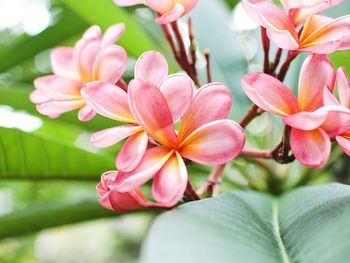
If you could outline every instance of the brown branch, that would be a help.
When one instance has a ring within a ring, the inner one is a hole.
[[[272,159],[272,153],[269,149],[269,151],[265,150],[250,150],[246,149],[241,152],[241,155],[248,157],[256,158],[271,159]]]
[[[120,79],[116,84],[116,85],[126,91],[128,90],[128,84],[122,79]]]
[[[290,142],[290,137],[291,127],[287,126],[285,126],[284,133],[281,142],[276,148],[276,149],[272,151],[272,156],[275,161],[281,164],[287,164],[293,162],[295,159],[294,155],[289,155],[290,149],[291,151]]]
[[[210,51],[205,49],[204,54],[206,61],[206,65],[207,81],[208,83],[212,82],[211,71],[210,53]]]
[[[188,180],[187,186],[184,194],[184,201],[187,202],[200,200],[200,198],[196,192],[190,181]]]
[[[278,66],[280,62],[283,49],[279,48],[276,53],[275,58],[273,65],[271,69],[271,72],[274,73]]]
[[[270,49],[270,41],[267,35],[266,30],[265,28],[261,27],[261,36],[264,53],[264,73],[269,74],[270,72],[269,51]]]
[[[290,51],[287,57],[285,62],[284,63],[281,67],[279,74],[277,75],[277,79],[280,79],[278,80],[283,81],[289,68],[291,63],[300,53],[300,51]]]
[[[256,117],[262,114],[264,111],[257,106],[258,105],[253,104],[246,114],[242,119],[240,122],[240,124],[242,128],[246,128],[247,125]]]

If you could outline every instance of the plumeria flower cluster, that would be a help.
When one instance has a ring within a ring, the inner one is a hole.
[[[32,102],[36,104],[39,112],[51,118],[56,118],[66,112],[78,109],[78,120],[89,121],[97,114],[116,121],[115,126],[92,134],[91,140],[94,145],[102,148],[123,142],[115,162],[117,170],[104,173],[97,187],[101,205],[107,209],[124,212],[145,208],[167,208],[175,206],[189,190],[189,196],[199,197],[190,181],[187,166],[192,163],[215,166],[212,176],[217,180],[226,164],[242,153],[251,157],[259,157],[280,160],[275,155],[282,153],[282,159],[292,160],[296,159],[305,166],[322,168],[327,162],[331,152],[331,142],[336,140],[346,154],[350,155],[350,84],[343,67],[336,71],[326,54],[350,48],[350,15],[334,19],[324,16],[320,12],[342,2],[341,0],[282,0],[283,10],[268,0],[241,0],[246,12],[262,27],[263,48],[265,53],[264,73],[256,72],[246,75],[242,81],[243,90],[254,104],[239,124],[227,118],[233,104],[230,90],[223,84],[211,81],[209,54],[206,54],[208,84],[202,85],[196,69],[196,55],[193,39],[192,24],[189,20],[191,47],[187,49],[176,21],[192,10],[199,0],[113,0],[119,6],[128,6],[142,4],[154,11],[178,63],[186,73],[169,74],[168,64],[161,52],[147,51],[138,58],[134,70],[134,78],[127,84],[122,78],[127,66],[128,58],[126,51],[114,43],[122,36],[125,29],[123,24],[112,25],[103,35],[98,25],[90,27],[73,48],[67,47],[55,48],[51,54],[52,75],[37,78],[34,82],[35,89],[31,95]],[[281,143],[275,150],[263,152],[244,150],[245,140],[244,128],[256,117],[264,111],[281,116],[285,127],[284,137]],[[282,82],[290,64],[302,51],[311,53],[304,62],[300,72],[298,97]],[[270,41],[278,47],[274,63],[269,62]],[[143,192],[144,187],[151,180],[153,185],[147,199]],[[285,62],[279,66],[283,49],[288,51]],[[290,150],[293,158],[288,157]]]
[[[333,93],[335,76],[333,65],[325,55],[319,55],[313,54],[308,57],[302,66],[299,81],[298,100],[295,96],[292,91],[279,80],[271,76],[264,73],[252,73],[245,76],[242,82],[243,88],[247,96],[257,105],[264,110],[283,117],[283,121],[287,126],[291,127],[290,142],[291,149],[295,157],[303,164],[310,167],[321,167],[328,161],[331,150],[331,140],[337,135],[345,134],[349,131],[350,125],[350,112],[348,108],[337,103],[332,98],[330,94]],[[340,70],[338,74],[338,82],[341,90],[345,96],[342,101],[346,100],[346,94],[349,93],[347,84],[348,84],[344,71]],[[324,103],[323,94],[325,93],[329,103]]]
[[[227,119],[232,103],[231,93],[227,87],[220,83],[210,83],[196,90],[191,78],[183,73],[168,75],[168,65],[163,55],[155,51],[149,51],[140,56],[135,66],[135,77],[124,90],[118,84],[128,63],[126,52],[120,47],[112,44],[121,36],[123,25],[115,25],[108,29],[102,39],[100,29],[95,26],[87,30],[74,48],[57,48],[52,51],[51,61],[55,75],[37,78],[34,82],[36,89],[31,96],[32,101],[38,104],[37,108],[39,112],[53,118],[74,109],[80,109],[78,118],[85,121],[90,119],[96,114],[118,121],[118,126],[95,133],[90,140],[98,147],[109,147],[127,138],[115,160],[118,171],[105,172],[97,189],[101,196],[100,202],[103,207],[123,212],[146,207],[171,207],[177,204],[182,197],[189,182],[187,170],[185,163],[189,161],[211,165],[224,164],[238,156],[244,146],[245,136],[242,128],[235,122]],[[152,195],[155,202],[148,201],[141,192],[141,186],[153,178]]]

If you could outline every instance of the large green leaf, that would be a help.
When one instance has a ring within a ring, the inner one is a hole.
[[[284,195],[280,199],[263,193],[237,191],[214,198],[187,204],[164,214],[155,222],[143,247],[143,263],[190,263],[194,262],[209,263],[217,262],[224,263],[314,263],[345,263],[350,257],[350,186],[337,184],[323,186],[302,188]]]
[[[62,225],[75,223],[88,220],[105,217],[116,217],[116,214],[99,206],[96,199],[92,200],[88,200],[76,202],[67,202],[63,203],[61,202],[49,203],[37,205],[7,214],[0,216],[0,239],[28,234],[44,229]]]
[[[2,118],[3,123],[0,123],[0,178],[47,179],[82,179],[97,180],[101,173],[110,169],[114,169],[114,160],[118,147],[111,152],[102,151],[92,146],[89,142],[90,132],[77,121],[72,120],[77,117],[75,112],[69,117],[53,120],[35,113],[35,105],[29,102],[29,89],[22,86],[13,85],[18,88],[10,88],[0,87],[0,104],[2,112]],[[96,125],[95,130],[103,127],[103,118],[94,122],[90,125]],[[38,123],[34,126],[33,127],[33,123]],[[94,127],[90,126],[90,130]]]

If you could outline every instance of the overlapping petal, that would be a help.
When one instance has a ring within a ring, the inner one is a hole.
[[[106,117],[120,121],[126,122],[133,123],[135,122],[134,118],[130,111],[128,103],[128,96],[126,92],[122,89],[112,84],[106,82],[100,81],[94,81],[87,84],[82,88],[81,93],[82,97],[87,104],[95,111],[101,115]]]
[[[329,137],[326,132],[321,129],[317,129],[310,131],[305,131],[293,128],[292,128],[291,132],[290,141],[291,148],[294,155],[299,162],[306,166],[311,167],[317,168],[321,167],[325,165],[329,158],[330,153],[331,149],[331,142]]]
[[[185,6],[184,6],[181,4],[176,4],[174,8],[173,8],[168,12],[164,13],[164,14],[157,18],[156,17],[156,22],[160,24],[164,24],[173,22],[177,20],[185,14]]]
[[[118,169],[124,172],[129,172],[135,169],[142,159],[146,151],[148,143],[148,138],[147,134],[143,131],[141,131],[133,135],[126,141],[118,154],[116,161],[116,165]]]
[[[59,76],[72,78],[74,79],[78,79],[79,77],[77,70],[76,64],[74,58],[74,50],[73,48],[65,47],[59,47],[54,49],[53,49],[50,56],[51,64],[52,69],[55,75]]]
[[[242,83],[243,89],[247,96],[258,106],[264,110],[281,116],[287,116],[298,112],[298,103],[296,98],[292,91],[281,82],[275,78],[266,74],[262,73],[252,73],[247,75],[243,78]]]
[[[340,136],[341,135],[337,136],[336,135],[336,140],[344,152],[349,156],[350,156],[350,130],[349,132]]]
[[[127,61],[128,57],[125,51],[122,47],[114,45],[109,45],[100,51],[95,60],[93,68],[93,80],[99,80],[108,82],[114,84],[121,78],[125,70],[127,65]]]
[[[327,117],[325,121],[322,125],[321,128],[332,138],[333,138],[337,135],[343,134],[349,130],[350,130],[350,110],[342,106],[338,105],[332,105],[330,106],[325,106],[324,109],[328,112]]]
[[[323,99],[321,94],[323,94],[323,90],[326,86],[331,91],[333,90],[335,78],[335,74],[333,65],[327,57],[326,55],[319,55],[311,54],[305,61],[302,66],[300,74],[299,83],[298,102],[300,111],[313,111],[323,106]]]
[[[120,126],[106,129],[95,133],[91,136],[91,141],[95,146],[100,147],[102,148],[111,146],[130,136],[131,136],[143,130],[142,129],[142,128],[136,125],[124,125]]]
[[[168,64],[165,58],[161,53],[154,51],[148,51],[143,54],[140,57],[137,61],[135,67],[135,78],[143,81],[152,83],[155,85],[159,85],[162,80],[168,75]]]
[[[326,121],[328,114],[327,110],[325,108],[321,108],[317,110],[312,112],[305,112],[305,111],[294,114],[283,118],[284,123],[289,126],[295,128],[300,129],[306,131],[313,130],[319,127]]]
[[[344,67],[337,69],[336,81],[339,98],[341,105],[342,105],[347,108],[350,109],[350,83],[348,78],[347,77]]]
[[[186,166],[182,158],[178,152],[175,152],[158,172],[154,177],[154,181],[152,187],[152,193],[155,200],[159,203],[165,205],[169,207],[173,206],[180,200],[184,193],[187,185],[188,180],[188,176]]]
[[[206,124],[202,126],[189,135],[181,144],[179,150],[182,156],[193,161],[204,164],[223,164],[235,158],[241,151],[245,142],[245,137],[243,129],[236,123],[230,120],[218,120]]]
[[[178,120],[187,110],[191,104],[194,87],[193,82],[189,76],[184,74],[175,74],[169,76],[164,79],[160,85],[160,90],[164,97],[169,107],[172,117],[174,121]]]
[[[190,134],[195,130],[200,127],[207,123],[217,120],[226,119],[231,108],[232,102],[231,92],[229,90],[226,86],[220,83],[211,83],[200,88],[195,94],[191,104],[188,110],[184,115],[181,121],[178,137],[178,141],[182,141]]]
[[[151,84],[135,78],[129,85],[128,93],[129,95],[129,102],[133,115],[137,121],[137,122],[148,134],[151,137],[160,143],[167,146],[171,147],[176,144],[176,136],[171,113],[166,101],[159,88]]]
[[[71,100],[67,101],[51,101],[41,104],[37,105],[37,111],[41,114],[49,116],[53,116],[58,117],[60,114],[68,112],[83,107],[86,103],[82,100]]]
[[[124,34],[125,30],[125,26],[123,23],[120,23],[113,25],[108,28],[103,35],[101,42],[102,47],[106,47],[106,46],[115,44],[116,41]]]
[[[174,152],[174,150],[170,150],[165,148],[159,147],[155,147],[147,150],[143,158],[138,166],[133,171],[127,172],[120,172],[116,180],[116,189],[121,192],[127,192],[138,187],[142,185],[152,178],[163,166],[167,162]]]

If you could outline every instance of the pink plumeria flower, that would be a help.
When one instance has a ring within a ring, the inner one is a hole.
[[[336,81],[337,91],[338,89],[339,102],[336,98],[329,90],[325,90],[324,95],[324,101],[326,105],[342,105],[350,110],[350,83],[345,71],[345,68],[339,68],[337,71]],[[338,134],[333,132],[328,131],[328,132],[332,138],[336,137],[335,138],[338,143],[346,154],[350,156],[350,128],[349,130]]]
[[[118,171],[111,171],[103,174],[101,178],[101,182],[97,185],[96,189],[100,196],[99,202],[101,206],[107,209],[118,212],[123,213],[150,207],[162,207],[147,200],[144,196],[140,188],[134,189],[129,192],[122,193],[117,190],[114,183],[118,175]]]
[[[273,77],[263,73],[254,73],[246,75],[242,82],[243,88],[247,96],[258,106],[264,110],[283,117],[283,120],[286,125],[291,127],[290,143],[293,154],[303,165],[311,167],[320,167],[324,165],[329,158],[331,147],[330,137],[328,132],[339,133],[346,131],[350,128],[350,111],[344,107],[339,105],[329,106],[324,106],[322,97],[323,91],[326,88],[332,91],[334,86],[334,80],[335,76],[333,66],[325,55],[310,55],[303,64],[300,74],[298,100],[291,90],[281,82]]]
[[[131,171],[139,164],[148,146],[148,135],[139,123],[130,110],[128,97],[130,94],[114,85],[103,81],[96,81],[88,83],[84,86],[81,93],[84,100],[89,107],[101,115],[128,124],[106,129],[96,133],[92,136],[91,140],[94,145],[98,147],[108,147],[117,143],[129,137],[121,149],[116,160],[116,165],[120,171]],[[150,83],[158,88],[166,100],[171,112],[174,121],[178,120],[187,110],[191,100],[194,87],[192,80],[187,75],[179,74],[168,75],[168,65],[163,55],[154,51],[147,51],[138,60],[135,66],[135,78]]]
[[[143,4],[147,6],[155,12],[160,15],[156,20],[160,24],[164,24],[176,21],[178,19],[192,10],[198,2],[200,0],[114,0],[115,3],[120,6],[130,6],[134,5]]]
[[[268,0],[242,0],[243,6],[250,17],[261,26],[265,28],[269,39],[280,48],[290,50],[306,51],[319,54],[328,54],[338,50],[343,50],[350,49],[350,15],[348,15],[335,19],[330,18],[323,15],[310,13],[307,18],[300,33],[298,33],[297,28],[289,16],[282,10]]]
[[[296,25],[298,25],[306,19],[308,15],[314,13],[318,13],[341,3],[344,0],[281,0],[282,3],[287,13],[294,23]]]
[[[93,26],[86,31],[83,36],[77,43],[74,48],[64,47],[55,48],[51,53],[51,63],[54,74],[38,78],[34,80],[35,90],[30,97],[31,101],[37,104],[37,110],[42,114],[54,118],[58,117],[63,113],[71,111],[76,109],[80,109],[78,115],[79,120],[86,121],[91,119],[95,116],[95,112],[85,103],[81,96],[81,89],[85,83],[96,80],[103,80],[111,83],[115,83],[120,79],[126,68],[127,62],[127,54],[123,48],[113,44],[120,38],[124,31],[124,24],[116,24],[108,29],[102,37],[101,30],[98,26]]]
[[[232,101],[231,94],[227,87],[219,83],[213,83],[204,86],[197,91],[187,111],[181,119],[179,131],[176,132],[171,112],[166,100],[160,90],[155,86],[141,80],[134,80],[129,86],[129,95],[131,109],[139,124],[160,146],[148,149],[139,165],[132,172],[120,172],[115,182],[116,189],[121,192],[128,192],[138,188],[149,180],[153,178],[152,194],[158,205],[166,207],[173,207],[183,195],[188,182],[188,177],[185,160],[188,159],[198,163],[212,165],[222,164],[228,162],[237,156],[242,150],[245,140],[243,129],[236,122],[226,119],[231,107]]]

